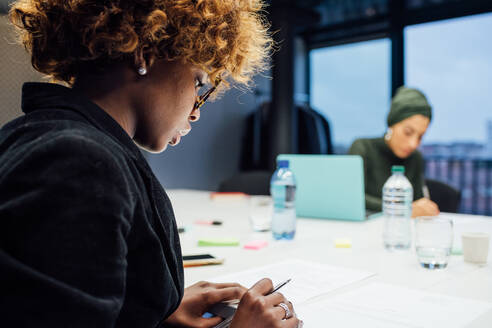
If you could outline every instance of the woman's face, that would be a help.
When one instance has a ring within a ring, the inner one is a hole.
[[[396,156],[403,159],[408,157],[419,147],[421,140],[427,129],[430,122],[429,118],[420,114],[418,114],[410,117],[391,126],[392,134],[388,144],[390,148]]]
[[[134,137],[135,142],[148,151],[157,153],[165,150],[168,145],[176,146],[183,137],[191,131],[190,122],[198,121],[200,114],[199,110],[193,110],[199,89],[207,81],[207,74],[200,69],[190,64],[174,61],[158,60],[148,70],[147,75],[138,78],[139,87],[133,106],[136,110],[136,125]]]

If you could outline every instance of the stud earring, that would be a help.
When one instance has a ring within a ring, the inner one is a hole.
[[[390,140],[392,136],[392,132],[393,132],[391,128],[388,128],[388,129],[384,137],[385,140],[388,141]]]
[[[147,74],[147,70],[146,68],[142,66],[143,67],[138,68],[138,74],[142,76],[146,75]]]

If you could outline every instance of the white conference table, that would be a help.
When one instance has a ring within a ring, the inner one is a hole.
[[[253,232],[249,222],[249,203],[246,199],[211,200],[210,192],[189,190],[168,190],[179,226],[185,226],[189,228],[185,233],[180,234],[183,255],[209,253],[226,261],[220,265],[185,268],[185,282],[187,286],[201,280],[211,280],[216,277],[257,267],[289,259],[299,259],[377,273],[373,277],[330,293],[325,297],[330,297],[373,282],[382,282],[445,295],[492,302],[492,248],[489,254],[488,265],[480,266],[464,262],[462,255],[452,255],[447,268],[438,270],[430,270],[420,267],[414,249],[406,251],[388,252],[382,247],[382,218],[377,218],[362,222],[355,222],[298,218],[296,235],[294,241],[274,241],[269,232]],[[492,217],[442,213],[453,219],[455,226],[455,242],[459,242],[461,232],[469,230],[487,231],[492,234]],[[236,247],[199,247],[197,241],[201,238],[223,238],[225,237],[238,238],[242,246]],[[472,322],[468,327],[492,327],[492,310]],[[247,250],[242,247],[246,242],[260,239],[269,241],[268,246],[260,250]],[[334,248],[334,240],[339,238],[349,238],[352,242],[352,248]],[[204,226],[193,224],[196,220],[219,220],[224,223],[219,226]]]

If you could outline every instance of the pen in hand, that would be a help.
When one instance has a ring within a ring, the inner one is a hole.
[[[291,279],[290,278],[285,281],[281,283],[280,283],[275,286],[274,287],[271,292],[270,292],[266,295],[269,295],[277,291],[282,287],[291,281]]]
[[[233,319],[233,315],[229,316],[231,317],[226,318],[220,323],[213,328],[228,328]],[[280,283],[273,287],[273,289],[264,296],[269,295],[277,291],[286,284],[291,281],[291,279],[287,279],[286,281]],[[236,305],[241,301],[237,299],[236,300],[232,300],[224,302],[222,303],[229,305]]]
[[[269,295],[277,291],[285,285],[291,281],[291,279],[290,278],[285,281],[280,283],[273,287],[273,289],[267,294],[264,296]],[[236,299],[223,302],[229,305],[234,305],[239,303],[240,301],[239,299]]]
[[[225,328],[229,327],[230,323],[232,322],[233,316],[230,316],[220,323],[213,328]],[[287,283],[291,281],[291,279],[287,279],[286,281],[280,283],[273,287],[273,289],[264,296],[269,295],[277,291],[282,287],[286,285]],[[222,303],[229,305],[236,305],[241,301],[237,299],[236,300],[232,300],[224,302]]]

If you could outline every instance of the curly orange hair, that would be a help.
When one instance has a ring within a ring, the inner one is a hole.
[[[154,60],[161,58],[169,60],[181,60],[198,66],[208,73],[212,82],[218,74],[223,78],[230,76],[235,82],[248,85],[253,75],[264,70],[267,66],[267,59],[273,43],[268,30],[269,26],[263,14],[264,8],[264,0],[62,0],[18,0],[13,3],[9,13],[10,21],[17,27],[21,41],[31,56],[32,64],[35,69],[55,79],[72,84],[79,73],[89,69],[104,69],[108,64],[120,61],[128,61],[137,62],[142,56],[151,65]]]

